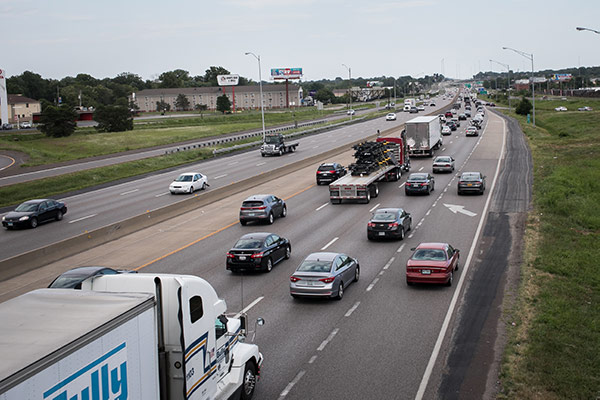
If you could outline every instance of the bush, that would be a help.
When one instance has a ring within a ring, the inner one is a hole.
[[[52,137],[65,137],[69,136],[74,132],[76,127],[77,113],[67,105],[61,106],[47,105],[42,112],[40,120],[39,130],[47,136]]]
[[[129,130],[133,130],[133,118],[131,112],[128,107],[115,105],[116,106],[101,106],[94,112],[94,120],[99,123],[97,124],[96,129],[101,132],[120,132]]]
[[[526,115],[530,113],[533,107],[530,101],[524,97],[523,96],[521,100],[518,104],[516,108],[516,113],[520,115]]]

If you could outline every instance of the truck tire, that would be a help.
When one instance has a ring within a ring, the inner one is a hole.
[[[371,191],[369,190],[367,190],[365,202],[365,204],[369,204],[371,197]]]
[[[283,154],[283,150],[280,148],[278,155],[278,156],[282,156]]]
[[[252,399],[255,390],[256,384],[256,368],[253,362],[250,361],[246,363],[243,379],[240,400],[248,400]]]
[[[379,193],[378,185],[375,183],[374,183],[369,190],[370,190],[372,199],[373,198],[377,198]]]
[[[290,154],[291,153],[295,152],[295,146],[291,146],[289,149]]]

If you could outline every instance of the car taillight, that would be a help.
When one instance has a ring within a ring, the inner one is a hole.
[[[251,258],[262,258],[264,255],[264,253],[262,252],[258,253],[256,253],[251,255]]]
[[[335,172],[335,170],[332,170],[328,171],[329,173],[334,174]]]
[[[391,223],[387,226],[392,227],[397,227],[400,225],[396,222],[392,223]]]
[[[450,167],[450,164],[445,164],[445,167]]]
[[[368,223],[368,227],[375,227],[376,225],[374,223],[370,222]]]
[[[241,210],[247,210],[251,208],[248,207],[241,207]]]
[[[294,276],[291,276],[290,279],[290,281],[295,283],[296,282],[302,279]]]
[[[254,208],[255,209],[262,210],[266,209],[266,206],[262,206]]]
[[[232,254],[228,252],[227,254],[227,258],[233,258],[236,257]]]
[[[335,277],[330,277],[326,278],[322,278],[318,280],[325,283],[332,283],[335,279]]]
[[[429,184],[427,182],[423,182],[422,184],[421,182],[421,186],[426,186]]]

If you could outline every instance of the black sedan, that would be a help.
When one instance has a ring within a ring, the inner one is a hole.
[[[408,178],[405,184],[405,193],[407,196],[416,193],[424,193],[428,195],[434,190],[434,178],[431,174],[427,173],[412,173]]]
[[[482,173],[478,172],[463,172],[458,180],[458,184],[457,191],[459,195],[470,192],[474,192],[483,195],[485,190],[485,177]]]
[[[316,181],[317,185],[321,185],[323,183],[329,183],[334,181],[347,174],[347,169],[338,163],[333,163],[322,163],[318,168],[316,175]]]
[[[10,212],[2,218],[2,224],[5,228],[10,229],[17,227],[28,227],[35,228],[41,223],[52,220],[61,220],[67,211],[66,203],[50,199],[37,199],[27,201],[19,205],[15,210]]]
[[[412,219],[410,214],[401,208],[382,208],[376,210],[367,225],[367,239],[372,240],[378,238],[389,238],[404,239],[405,233],[411,229]]]
[[[291,255],[291,244],[289,240],[272,233],[259,232],[247,234],[241,237],[227,254],[226,269],[233,272],[242,271],[250,271],[261,270],[266,272],[270,272],[275,264],[285,259],[289,259]]]
[[[82,285],[82,282],[91,277],[102,275],[111,275],[123,273],[134,273],[138,271],[120,270],[116,270],[108,267],[98,266],[85,266],[83,267],[74,268],[60,275],[55,279],[52,282],[48,287],[51,288],[60,288],[64,289],[66,288],[81,289]]]

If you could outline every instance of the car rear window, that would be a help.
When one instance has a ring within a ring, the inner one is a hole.
[[[320,171],[325,171],[334,170],[334,166],[332,165],[322,165],[317,169]]]
[[[305,260],[297,269],[297,271],[304,272],[330,272],[332,263],[329,261],[309,260]]]
[[[426,180],[427,176],[424,174],[414,174],[410,176],[409,175],[408,181],[419,181]]]
[[[462,181],[476,181],[480,179],[479,175],[462,175],[461,178]]]
[[[449,157],[439,157],[434,161],[436,162],[440,162],[449,163],[451,161]]]
[[[245,201],[242,203],[242,207],[259,207],[263,205],[263,201],[257,200],[254,201]]]
[[[262,241],[257,239],[241,239],[236,242],[236,243],[234,247],[236,248],[243,249],[252,249],[261,248],[262,246]]]
[[[396,213],[382,212],[380,213],[375,213],[373,217],[373,220],[382,221],[394,221],[396,218]]]
[[[446,256],[444,250],[434,249],[418,249],[412,257],[413,260],[434,261],[446,261]]]

